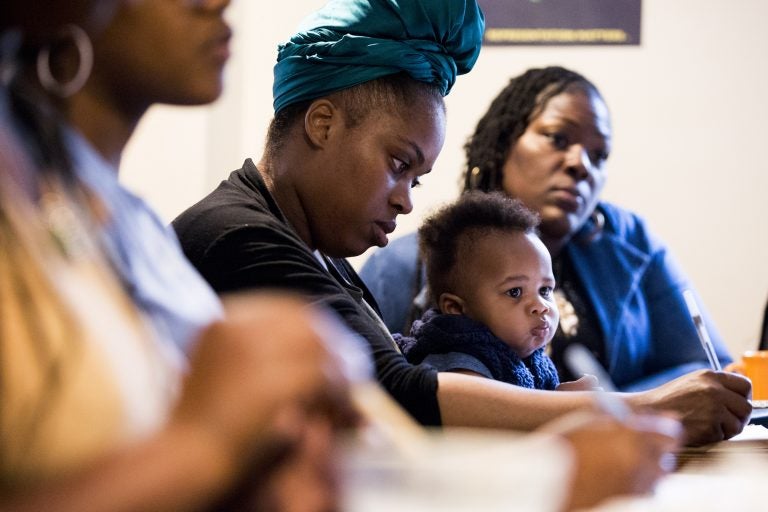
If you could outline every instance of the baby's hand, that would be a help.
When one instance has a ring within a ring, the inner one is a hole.
[[[584,374],[580,379],[573,381],[563,382],[558,385],[556,389],[558,391],[590,391],[603,390],[599,385],[599,381],[594,375]]]

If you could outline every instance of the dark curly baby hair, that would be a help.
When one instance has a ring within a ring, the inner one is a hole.
[[[539,222],[538,216],[519,201],[499,192],[488,193],[477,191],[461,194],[458,200],[438,210],[423,223],[418,232],[420,253],[426,267],[428,285],[431,297],[437,297],[442,293],[449,290],[461,247],[472,243],[475,237],[485,235],[494,231],[506,232],[515,231],[526,233],[532,232]]]

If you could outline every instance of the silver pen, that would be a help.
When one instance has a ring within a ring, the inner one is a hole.
[[[722,368],[711,340],[703,320],[701,313],[697,304],[692,290],[687,289],[683,291],[683,296],[690,315],[695,327],[697,334],[708,359],[712,369],[718,371],[722,370]]]

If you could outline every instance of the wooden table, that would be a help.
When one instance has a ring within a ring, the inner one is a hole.
[[[730,440],[695,448],[684,448],[677,456],[677,471],[702,473],[715,466],[725,458],[733,455],[737,455],[745,460],[755,459],[768,463],[768,429],[759,425],[748,425],[741,434]],[[768,473],[765,478],[768,482]]]
[[[746,512],[762,512],[768,509],[768,429],[759,425],[749,425],[742,434],[733,439],[697,448],[686,448],[678,454],[678,470],[664,478],[657,487],[656,492],[649,496],[614,499],[595,508],[592,512],[685,512],[692,510],[699,512],[721,512],[725,511]]]

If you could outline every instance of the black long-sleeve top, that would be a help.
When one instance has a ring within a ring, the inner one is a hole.
[[[349,263],[342,259],[327,258],[328,268],[324,267],[289,224],[271,195],[252,160],[247,159],[241,169],[235,171],[212,192],[173,221],[173,226],[177,233],[185,254],[216,291],[220,293],[252,289],[282,289],[297,292],[336,312],[348,327],[368,341],[375,364],[378,379],[386,390],[419,422],[426,425],[439,425],[441,421],[437,397],[437,371],[429,365],[411,365],[396,348],[390,334],[378,319],[372,316],[371,307],[378,314],[375,300]]]

